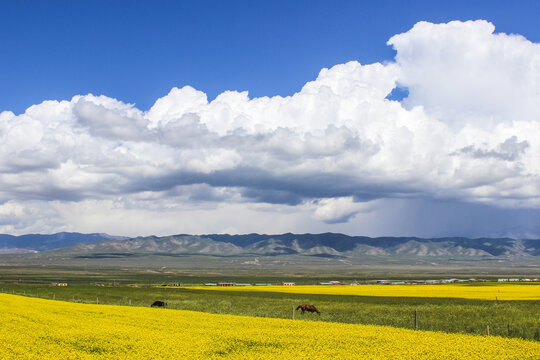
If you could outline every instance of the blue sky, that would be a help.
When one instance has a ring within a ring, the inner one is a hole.
[[[0,233],[105,232],[117,235],[164,235],[178,233],[227,233],[341,232],[355,235],[482,236],[540,237],[540,67],[539,1],[189,1],[1,1],[0,12]]]
[[[136,105],[141,109],[147,109],[174,86],[190,85],[208,94],[210,100],[225,90],[248,90],[252,97],[280,95],[285,96],[298,92],[305,82],[313,80],[321,68],[353,60],[366,64],[393,59],[395,52],[385,43],[391,36],[406,31],[421,19],[436,23],[458,20],[485,19],[494,23],[498,32],[518,33],[535,42],[540,41],[540,31],[537,16],[540,12],[540,3],[536,1],[284,1],[277,2],[235,1],[4,1],[0,3],[0,44],[3,54],[0,58],[0,109],[21,113],[28,107],[48,99],[69,99],[76,94],[104,94]]]

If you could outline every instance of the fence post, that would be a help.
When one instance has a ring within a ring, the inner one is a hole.
[[[415,309],[414,316],[414,323],[415,331],[418,327],[418,318],[417,309]]]
[[[131,306],[132,305],[131,300],[130,298],[129,300],[129,305]]]
[[[294,321],[295,317],[295,309],[293,304],[292,306],[292,318]]]

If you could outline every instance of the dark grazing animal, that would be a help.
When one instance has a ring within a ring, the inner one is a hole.
[[[150,306],[153,307],[158,307],[165,308],[167,307],[167,303],[163,301],[156,301]]]
[[[306,304],[302,304],[297,307],[296,310],[300,309],[302,310],[302,314],[304,314],[305,311],[311,312],[315,312],[319,315],[320,315],[320,311],[313,305]]]

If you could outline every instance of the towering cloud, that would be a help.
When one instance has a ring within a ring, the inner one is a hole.
[[[244,211],[252,217],[257,213],[311,213],[312,219],[329,223],[345,222],[360,213],[369,213],[382,199],[433,199],[486,204],[503,208],[540,208],[540,46],[520,36],[494,33],[494,26],[486,21],[455,22],[444,24],[418,23],[408,32],[393,36],[388,43],[398,51],[394,62],[363,65],[354,61],[323,70],[292,97],[250,98],[247,92],[226,91],[210,102],[204,93],[190,87],[174,88],[147,112],[107,96],[77,95],[69,101],[46,101],[19,115],[4,110],[0,115],[0,212],[4,217],[0,229],[7,232],[53,230],[73,226],[71,214],[91,208],[90,213],[120,212],[128,222],[145,216],[168,217],[222,214],[223,208],[234,207],[239,214]],[[34,228],[27,219],[39,213],[48,214],[49,227]],[[401,102],[386,99],[396,86],[408,88],[409,96]],[[147,231],[164,225],[156,217]],[[98,227],[104,217],[93,218]]]

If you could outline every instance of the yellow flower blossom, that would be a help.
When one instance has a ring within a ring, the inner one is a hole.
[[[222,291],[258,291],[288,293],[303,294],[345,295],[368,296],[395,297],[431,297],[458,298],[492,300],[540,300],[540,284],[535,283],[526,285],[512,284],[452,284],[430,285],[308,285],[286,286],[245,286],[223,287],[209,286],[185,287],[191,289],[196,289]]]
[[[442,359],[446,360],[493,359],[540,360],[540,342],[512,339],[493,336],[480,336],[409,330],[380,326],[344,324],[211,314],[189,311],[119,306],[80,304],[0,294],[0,359],[123,359],[306,359]]]

